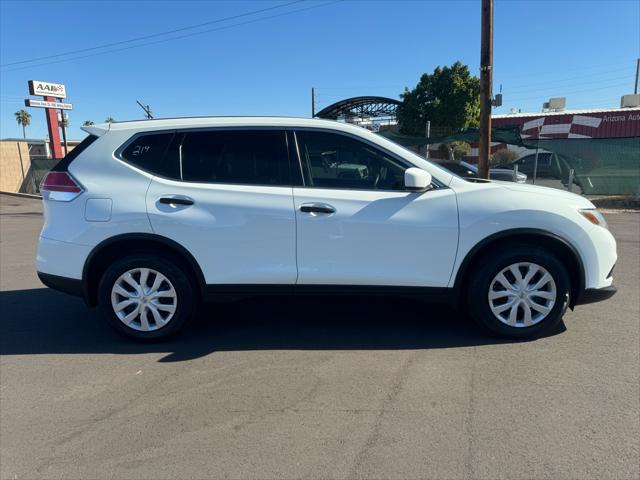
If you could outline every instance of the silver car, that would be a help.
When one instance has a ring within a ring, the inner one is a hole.
[[[478,170],[477,166],[463,161],[455,162],[449,161],[438,163],[443,167],[456,174],[464,178],[478,178]],[[489,178],[495,180],[522,183],[526,183],[527,175],[518,171],[514,180],[514,171],[505,169],[493,168],[489,172]]]

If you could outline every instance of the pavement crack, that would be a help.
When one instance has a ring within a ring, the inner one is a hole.
[[[389,407],[393,404],[404,387],[408,378],[410,368],[414,362],[417,352],[410,352],[406,354],[397,372],[393,377],[393,381],[389,385],[387,392],[382,402],[381,408],[377,410],[375,421],[371,431],[362,447],[356,455],[353,467],[347,478],[353,478],[358,477],[358,473],[365,462],[369,453],[375,446],[379,440],[383,417],[385,413],[389,411]]]
[[[476,455],[475,447],[475,439],[474,422],[476,406],[476,386],[477,364],[477,347],[472,347],[471,362],[471,374],[469,384],[469,397],[466,420],[465,421],[465,428],[467,436],[467,450],[465,460],[465,478],[475,478],[474,473],[474,459]]]

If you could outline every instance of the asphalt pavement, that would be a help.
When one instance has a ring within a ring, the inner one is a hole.
[[[140,345],[119,337],[79,299],[45,288],[36,277],[34,263],[37,235],[42,223],[40,201],[0,195],[0,478],[5,479],[166,479],[227,478],[239,479],[356,478],[395,479],[640,479],[640,213],[607,213],[606,218],[617,240],[620,257],[614,278],[620,292],[608,302],[583,306],[566,314],[563,326],[543,339],[511,343],[486,335],[460,313],[414,300],[304,297],[267,298],[209,305],[187,332],[164,344]]]

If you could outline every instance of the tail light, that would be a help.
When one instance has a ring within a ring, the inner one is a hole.
[[[41,183],[40,188],[43,198],[47,200],[64,201],[66,202],[71,201],[81,194],[84,190],[82,186],[66,171],[50,171],[44,178]]]

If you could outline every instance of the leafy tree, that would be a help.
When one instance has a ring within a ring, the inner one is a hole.
[[[83,126],[89,126],[94,125],[94,122],[90,120],[86,120],[83,122]]]
[[[110,116],[105,119],[106,124],[107,123],[114,123],[116,120],[112,117]]]
[[[17,123],[22,126],[23,132],[23,138],[26,138],[26,127],[30,125],[31,121],[31,117],[30,113],[22,109],[14,113]]]
[[[510,164],[518,158],[518,154],[515,151],[507,149],[500,149],[495,152],[490,158],[490,166],[494,166],[506,164]]]
[[[432,127],[447,127],[455,131],[479,125],[480,103],[480,82],[478,77],[471,76],[468,66],[464,65],[457,61],[451,66],[437,67],[432,74],[423,74],[415,88],[411,90],[405,87],[405,92],[401,94],[402,104],[398,106],[397,117],[401,132],[406,134],[424,136],[427,120],[431,121]]]
[[[469,154],[471,147],[469,143],[462,141],[455,141],[453,142],[440,144],[439,149],[443,153],[451,160],[459,161],[465,156]]]

